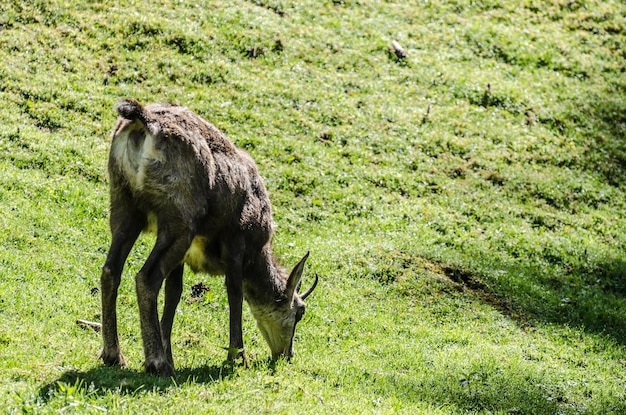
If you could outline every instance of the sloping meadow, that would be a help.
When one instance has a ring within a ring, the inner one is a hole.
[[[26,2],[8,0],[0,8],[0,408],[9,413],[427,413],[614,414],[626,412],[626,205],[626,74],[626,4],[616,1],[211,1],[107,2],[54,0]],[[270,191],[276,227],[274,247],[287,268],[310,249],[304,284],[321,278],[298,330],[294,362],[270,362],[268,349],[246,308],[243,335],[254,366],[248,370],[225,363],[229,315],[223,279],[185,273],[185,290],[172,333],[177,379],[161,379],[144,374],[133,278],[155,241],[144,236],[131,253],[120,292],[119,313],[122,348],[130,363],[128,369],[106,368],[98,360],[100,334],[75,324],[76,319],[100,321],[99,275],[109,245],[107,157],[116,101],[125,98],[183,104],[211,121],[254,157]]]

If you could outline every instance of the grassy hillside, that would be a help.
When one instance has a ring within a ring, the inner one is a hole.
[[[626,4],[620,1],[566,0],[296,1],[31,1],[7,0],[0,7],[0,302],[0,407],[6,413],[197,413],[618,414],[626,411]],[[124,97],[181,103],[210,120],[255,158],[270,190],[277,229],[273,244],[284,265],[291,266],[310,249],[304,284],[317,274],[321,280],[298,332],[294,362],[269,362],[269,351],[246,308],[244,315],[244,341],[253,361],[251,370],[226,365],[228,307],[222,279],[185,273],[185,290],[172,335],[178,378],[164,380],[144,374],[133,278],[154,241],[144,236],[131,253],[120,292],[119,313],[122,348],[129,361],[128,369],[108,368],[99,363],[100,335],[75,325],[75,319],[100,320],[99,278],[110,240],[106,164],[116,101]],[[191,286],[200,280],[211,289],[199,300],[191,297]],[[407,51],[403,59],[389,49],[394,39]]]

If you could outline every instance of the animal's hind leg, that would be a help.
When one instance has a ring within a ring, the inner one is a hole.
[[[100,356],[106,365],[125,365],[126,362],[121,352],[118,338],[116,306],[118,288],[120,284],[123,265],[132,247],[140,233],[144,223],[140,215],[132,216],[128,213],[124,214],[119,210],[112,209],[111,216],[112,242],[101,275],[102,332],[103,342],[103,348]]]
[[[165,284],[165,301],[163,314],[161,320],[161,331],[163,346],[166,358],[171,366],[174,367],[171,345],[171,333],[176,310],[178,304],[180,300],[182,292],[182,278],[184,266],[182,263],[172,271],[166,279]]]
[[[140,315],[141,330],[145,357],[145,371],[163,376],[175,376],[173,367],[166,357],[157,309],[157,297],[164,279],[182,264],[184,255],[191,243],[191,233],[180,234],[176,236],[168,233],[159,223],[159,233],[156,244],[148,259],[136,277],[136,289]]]

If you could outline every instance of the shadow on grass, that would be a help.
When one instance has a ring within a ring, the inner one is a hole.
[[[38,392],[41,399],[45,402],[58,394],[65,394],[70,388],[77,392],[87,394],[105,395],[111,393],[123,395],[132,395],[143,392],[165,392],[170,388],[186,382],[208,384],[221,381],[237,375],[237,367],[229,362],[225,362],[220,365],[210,365],[191,368],[178,368],[175,378],[165,378],[139,371],[118,367],[98,366],[86,371],[78,371],[74,370],[63,373],[59,378],[40,387]],[[270,363],[267,367],[274,368]]]
[[[512,264],[505,265],[495,258],[475,256],[461,265],[452,265],[422,258],[412,263],[436,274],[430,278],[440,283],[432,286],[444,292],[459,291],[497,310],[521,327],[538,327],[545,324],[576,328],[562,331],[562,342],[579,341],[581,337],[579,330],[598,337],[587,342],[586,353],[602,353],[609,350],[612,357],[615,346],[626,345],[626,260],[612,258],[599,260],[576,269],[564,267],[523,267]],[[442,367],[426,367],[427,373],[413,374],[399,371],[378,375],[375,383],[379,395],[394,394],[419,402],[445,403],[461,413],[487,412],[537,414],[576,413],[626,413],[626,401],[612,393],[592,395],[590,389],[587,402],[581,403],[568,389],[567,384],[556,381],[551,374],[533,364],[507,364],[507,359],[495,357],[491,365],[488,356],[472,362],[453,362]],[[408,279],[397,283],[410,285],[414,282]],[[409,288],[404,295],[415,295]],[[591,405],[583,410],[584,405]]]
[[[580,328],[606,337],[622,345],[626,345],[626,268],[626,260],[611,258],[595,263],[589,263],[576,269],[565,267],[531,267],[507,266],[485,258],[467,267],[478,271],[469,271],[464,268],[441,264],[439,266],[447,277],[451,280],[523,326],[531,326],[537,323],[550,323]],[[507,277],[501,278],[503,272]]]
[[[607,337],[622,345],[626,345],[626,254],[623,249],[624,256],[595,259],[586,258],[586,252],[580,252],[578,258],[539,258],[524,265],[503,263],[487,256],[468,259],[462,267],[456,267],[439,264],[444,274],[456,283],[475,293],[479,298],[523,325],[531,325],[536,322],[552,323],[581,328]],[[548,123],[558,134],[570,135],[580,141],[587,150],[581,159],[575,161],[576,167],[592,172],[623,193],[626,188],[626,84],[618,82],[607,82],[601,91],[581,94],[577,101]],[[605,203],[605,201],[590,202],[589,209],[595,209],[594,203]]]
[[[393,386],[394,393],[407,399],[419,402],[427,401],[436,404],[445,402],[448,407],[459,413],[473,413],[485,411],[486,413],[529,414],[539,415],[543,414],[550,415],[559,413],[560,406],[563,402],[563,398],[559,392],[546,390],[545,386],[541,385],[541,379],[530,374],[523,377],[524,383],[516,381],[521,378],[516,376],[511,379],[504,379],[505,372],[500,375],[490,374],[482,379],[480,372],[464,379],[451,379],[448,373],[432,373],[425,381],[417,381],[409,376],[390,375],[385,379],[381,379],[380,383],[386,383]],[[512,379],[517,384],[512,384]]]
[[[581,111],[571,114],[571,122],[575,128],[583,124],[589,142],[586,157],[589,168],[601,172],[609,184],[620,188],[626,184],[626,87],[622,86],[609,90],[600,97],[580,104]]]
[[[530,327],[545,324],[553,324],[582,329],[586,332],[601,335],[607,347],[611,341],[626,346],[626,252],[622,260],[618,252],[614,257],[590,259],[583,252],[580,258],[568,258],[577,264],[569,264],[566,259],[556,264],[537,258],[524,261],[508,260],[486,253],[476,253],[457,258],[454,264],[441,261],[441,251],[436,249],[429,253],[417,253],[410,251],[394,251],[390,253],[377,253],[379,260],[371,276],[383,284],[395,283],[400,294],[410,296],[431,294],[419,282],[402,275],[408,271],[413,276],[416,269],[423,269],[441,278],[446,284],[439,289],[446,291],[446,286],[456,291],[464,291],[477,300],[490,306],[517,323],[521,327]]]
[[[70,388],[72,393],[103,395],[109,394],[132,395],[145,392],[155,392],[164,393],[169,389],[185,383],[202,384],[209,384],[218,382],[238,376],[239,370],[246,370],[241,366],[234,364],[230,361],[225,361],[219,365],[207,365],[190,368],[177,368],[175,378],[165,378],[139,371],[120,367],[112,367],[101,365],[86,371],[71,370],[64,373],[57,379],[41,386],[38,392],[39,398],[46,402],[59,394],[67,394]],[[253,367],[265,368],[271,372],[275,371],[279,361],[268,358],[264,360],[259,360],[253,363]]]
[[[582,406],[571,400],[565,387],[547,380],[543,372],[526,372],[478,368],[462,378],[453,376],[448,370],[434,370],[418,379],[412,374],[397,372],[379,376],[374,383],[378,389],[376,393],[380,396],[395,395],[414,402],[430,402],[434,405],[444,405],[455,413],[496,413],[546,415],[574,413],[595,413],[618,414],[626,413],[626,402],[616,396],[604,396],[588,407]]]
[[[586,253],[580,251],[579,258],[557,258],[558,264],[542,265],[541,261],[554,262],[548,258],[540,258],[535,264],[519,265],[503,264],[496,259],[487,257],[470,259],[466,267],[473,272],[448,267],[445,273],[451,279],[476,292],[478,296],[504,313],[525,324],[536,321],[569,325],[607,336],[622,345],[626,344],[626,251],[623,258],[618,257],[595,259],[586,258]],[[626,84],[620,80],[606,81],[600,90],[591,90],[579,94],[574,102],[546,124],[557,133],[573,137],[586,149],[582,157],[574,162],[578,167],[598,175],[623,193],[626,188]],[[503,271],[507,277],[495,274]],[[597,208],[592,203],[588,209]]]

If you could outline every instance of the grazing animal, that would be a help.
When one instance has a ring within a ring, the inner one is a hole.
[[[183,268],[186,263],[193,271],[225,276],[230,313],[230,338],[228,358],[232,360],[242,359],[248,367],[242,336],[242,303],[245,298],[274,358],[282,356],[292,357],[295,327],[305,312],[304,300],[316,287],[318,280],[303,294],[298,293],[307,254],[296,264],[290,274],[278,266],[271,249],[272,215],[268,193],[254,161],[247,153],[237,148],[214,126],[185,107],[168,104],[153,104],[144,106],[133,100],[123,100],[116,105],[119,117],[113,132],[108,167],[110,179],[110,225],[112,241],[101,276],[103,350],[101,356],[106,365],[126,365],[118,340],[116,309],[117,293],[124,264],[131,249],[141,232],[145,230],[156,232],[156,244],[136,277],[136,291],[139,308],[146,371],[164,376],[174,376],[174,367],[170,339],[175,312],[181,296]],[[165,299],[163,312],[160,322],[157,310],[157,296],[165,280]]]

